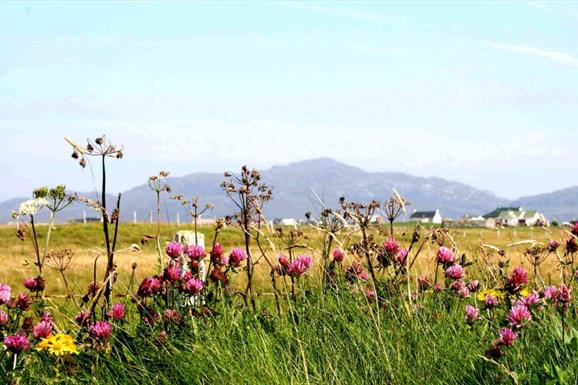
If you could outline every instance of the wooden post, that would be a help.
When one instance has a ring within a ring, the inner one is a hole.
[[[177,226],[180,226],[180,216],[178,211],[176,214],[176,222]]]
[[[87,211],[83,210],[83,224],[86,225],[87,223],[86,212]]]
[[[152,224],[153,222],[153,213],[152,209],[149,213],[149,224]]]
[[[133,212],[133,224],[137,224],[137,213],[135,209]]]

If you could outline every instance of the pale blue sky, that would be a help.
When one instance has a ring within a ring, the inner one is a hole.
[[[543,192],[578,184],[575,149],[578,137],[578,3],[504,2],[463,3],[291,2],[135,3],[0,2],[0,129],[4,144],[0,153],[0,171],[5,177],[0,199],[25,194],[36,185],[63,182],[80,191],[95,188],[89,171],[80,171],[70,159],[63,135],[79,139],[104,133],[126,147],[126,158],[113,166],[111,191],[121,191],[146,181],[147,176],[166,168],[175,176],[197,171],[236,169],[244,163],[263,168],[314,157],[329,156],[370,171],[399,171],[422,176],[438,176],[461,181],[508,198]]]

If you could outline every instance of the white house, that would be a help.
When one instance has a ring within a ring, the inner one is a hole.
[[[521,207],[498,207],[497,209],[483,216],[487,222],[490,221],[494,222],[496,226],[506,226],[510,227],[515,226],[538,226],[547,225],[548,221],[544,214],[534,210],[526,210]]]
[[[277,218],[274,220],[274,224],[276,225],[285,226],[291,226],[296,227],[298,224],[297,220],[296,220],[293,218]]]
[[[438,208],[434,211],[416,211],[415,209],[410,218],[410,221],[424,223],[442,224],[442,217]]]

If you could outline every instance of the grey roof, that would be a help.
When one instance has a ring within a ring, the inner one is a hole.
[[[435,215],[436,211],[417,211],[413,213],[410,218],[413,219],[418,219],[433,218]]]

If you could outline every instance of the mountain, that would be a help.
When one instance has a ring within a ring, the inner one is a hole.
[[[305,211],[319,212],[319,206],[316,193],[328,207],[335,207],[340,196],[353,201],[383,200],[391,195],[394,188],[412,203],[411,209],[425,210],[439,208],[444,217],[460,217],[466,214],[481,214],[510,202],[486,191],[479,190],[465,184],[434,177],[424,178],[401,173],[369,172],[326,158],[320,158],[276,166],[262,172],[262,181],[274,187],[273,198],[266,207],[265,213],[269,218],[282,217],[303,218]],[[195,195],[200,197],[201,205],[210,202],[216,206],[208,216],[217,217],[233,213],[235,208],[222,191],[220,185],[224,178],[222,174],[212,173],[194,173],[180,177],[173,177],[166,179],[172,189],[172,194],[183,194],[186,198]],[[136,210],[138,220],[147,220],[151,210],[156,211],[154,194],[150,190],[147,185],[143,184],[123,193],[121,203],[121,219],[131,221]],[[178,202],[168,199],[168,194],[164,194],[162,209],[163,220],[169,219],[175,221],[177,211],[184,222],[186,214]],[[99,215],[79,204],[73,204],[58,215],[59,220],[81,219],[83,210],[91,217]],[[10,214],[25,198],[16,198],[0,203],[0,222],[10,222]],[[523,204],[528,207],[542,209],[542,204]],[[114,196],[108,197],[109,207],[114,206]],[[94,198],[94,192],[89,197]]]
[[[511,203],[512,206],[520,206],[529,209],[538,209],[544,213],[546,217],[552,220],[564,221],[578,218],[578,186],[576,186],[554,191],[554,192],[519,198]]]

